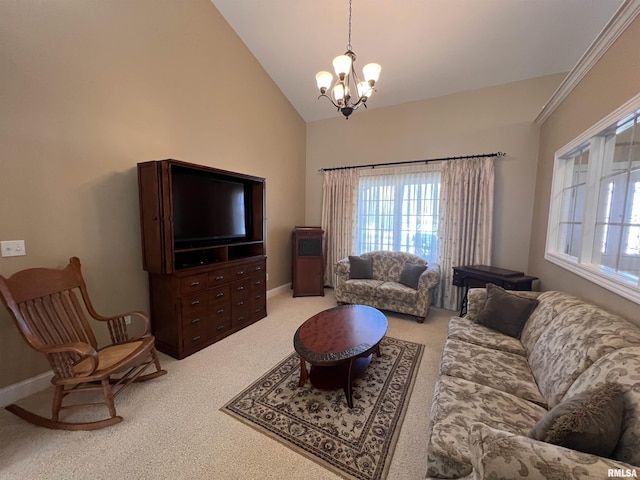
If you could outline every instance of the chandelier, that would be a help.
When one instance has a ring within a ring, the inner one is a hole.
[[[349,14],[347,51],[333,59],[333,67],[338,78],[332,88],[330,97],[327,92],[333,81],[333,75],[327,71],[321,71],[316,74],[317,85],[320,91],[320,97],[325,97],[347,118],[360,106],[367,108],[366,102],[374,91],[374,86],[380,75],[381,67],[378,63],[369,63],[363,67],[364,82],[360,80],[354,68],[356,57],[351,45],[351,33],[352,1],[349,0]],[[357,97],[352,93],[357,92]]]

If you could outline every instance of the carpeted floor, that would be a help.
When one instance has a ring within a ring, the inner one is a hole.
[[[71,432],[55,431],[33,426],[4,410],[0,410],[0,479],[11,479],[220,479],[339,479],[336,474],[221,411],[224,405],[293,351],[293,335],[301,323],[317,312],[336,305],[332,290],[324,297],[291,297],[290,291],[268,299],[267,318],[181,361],[161,354],[161,360],[168,375],[127,389],[116,400],[117,413],[124,417],[123,423],[96,432]],[[429,409],[448,321],[453,312],[433,308],[424,324],[419,324],[410,316],[387,313],[389,323],[388,336],[426,345],[388,474],[389,480],[423,480],[426,470],[426,437]],[[52,391],[48,390],[20,401],[21,405],[33,410],[49,411]]]

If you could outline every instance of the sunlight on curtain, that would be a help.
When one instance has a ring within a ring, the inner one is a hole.
[[[326,286],[334,286],[335,282],[334,268],[336,263],[343,258],[353,253],[353,249],[356,227],[356,207],[358,183],[358,172],[354,169],[323,171],[323,193],[321,226],[325,233],[326,251],[324,281]]]
[[[358,203],[356,251],[358,255],[365,252],[379,250],[403,251],[418,255],[430,262],[437,262],[437,236],[441,164],[427,164],[407,167],[384,167],[359,171]]]
[[[491,265],[491,250],[494,186],[494,157],[449,161],[444,164],[442,172],[440,213],[438,237],[441,246],[439,260],[441,268],[441,280],[434,298],[434,306],[455,310],[460,308],[461,293],[459,288],[452,286],[453,267],[467,265]]]

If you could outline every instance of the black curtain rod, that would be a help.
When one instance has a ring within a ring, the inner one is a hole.
[[[437,158],[419,160],[407,161],[391,162],[374,164],[358,165],[337,167],[323,168],[319,170],[320,172],[347,169],[370,168],[374,168],[382,166],[386,166],[410,164],[425,163],[443,161],[475,158],[498,157],[506,156],[506,153],[502,152],[497,152],[495,153],[479,154],[463,156],[457,156]]]

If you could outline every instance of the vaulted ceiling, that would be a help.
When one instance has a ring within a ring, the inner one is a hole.
[[[374,94],[368,103],[370,109],[419,100],[571,70],[576,64],[621,5],[623,0],[352,0],[352,47],[357,56],[356,68],[373,61],[382,64],[382,72]],[[341,116],[326,99],[319,99],[314,75],[321,70],[332,71],[332,58],[345,52],[348,41],[348,0],[211,0],[306,122]]]

